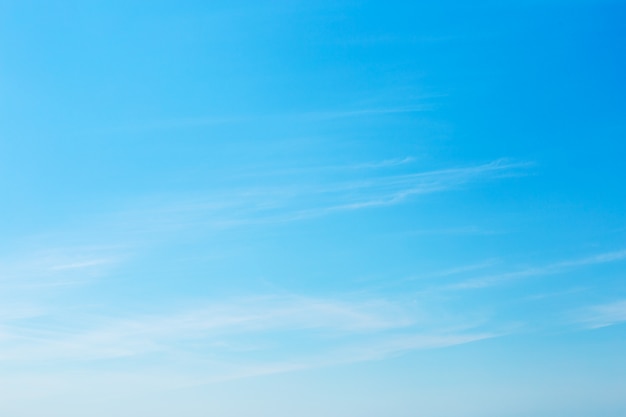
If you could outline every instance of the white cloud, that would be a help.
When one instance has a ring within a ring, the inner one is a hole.
[[[586,327],[591,328],[598,328],[610,326],[626,322],[626,299],[605,304],[593,306],[586,309],[580,315],[579,313],[578,321]]]
[[[78,247],[63,247],[65,248],[41,249],[33,249],[4,256],[0,261],[0,289],[9,290],[30,289],[69,285],[83,283],[108,271],[121,260],[120,254],[108,248]]]
[[[358,179],[317,183],[296,183],[272,187],[244,188],[215,196],[215,201],[203,200],[184,202],[178,209],[190,215],[190,208],[198,208],[198,217],[206,219],[207,214],[211,216],[206,222],[215,226],[231,227],[249,224],[280,223],[300,220],[328,215],[333,213],[396,205],[405,202],[412,196],[446,191],[460,187],[468,183],[508,176],[524,172],[531,164],[509,162],[505,160],[498,160],[485,164],[461,168],[454,168],[406,174],[363,176]],[[228,210],[211,210],[216,200],[220,202]],[[207,211],[202,212],[202,207],[208,207]]]
[[[376,107],[314,111],[285,113],[263,114],[233,115],[219,116],[213,115],[193,117],[184,117],[168,119],[146,121],[100,130],[107,132],[136,132],[157,130],[205,127],[246,123],[265,123],[270,122],[283,123],[287,120],[320,122],[327,120],[349,118],[366,117],[376,115],[386,115],[427,112],[436,109],[434,105],[424,103],[398,107]],[[440,97],[432,95],[423,98],[433,98]]]
[[[620,250],[590,256],[533,267],[526,268],[521,270],[479,277],[448,285],[441,288],[452,290],[472,289],[483,288],[514,280],[532,277],[552,275],[565,273],[569,271],[584,267],[621,261],[626,259],[626,250]]]
[[[376,360],[410,350],[427,349],[459,344],[495,336],[489,333],[473,331],[477,327],[458,321],[453,323],[440,321],[396,300],[347,300],[316,298],[291,295],[239,298],[167,314],[139,315],[108,319],[83,317],[73,325],[66,322],[60,329],[50,325],[39,326],[11,324],[5,327],[5,338],[0,343],[0,361],[11,361],[14,365],[45,362],[66,364],[98,361],[131,359],[135,362],[157,355],[164,367],[182,357],[189,368],[206,367],[212,378],[229,378],[262,373],[271,373],[351,362]]]
[[[166,315],[153,315],[129,317],[123,319],[99,320],[89,328],[79,328],[71,332],[66,328],[61,331],[50,330],[40,331],[17,327],[12,327],[12,337],[16,342],[15,346],[0,348],[0,358],[17,360],[44,360],[57,358],[85,360],[141,355],[152,351],[165,351],[180,342],[190,340],[206,341],[207,347],[240,335],[254,335],[295,331],[306,332],[325,332],[329,334],[341,335],[378,332],[411,325],[414,321],[407,313],[387,302],[381,301],[350,302],[294,296],[242,298]]]
[[[180,355],[202,360],[208,355],[229,358],[255,358],[254,351],[279,352],[283,345],[293,346],[293,363],[319,364],[352,360],[371,360],[406,350],[441,346],[482,338],[483,334],[461,333],[445,328],[459,328],[459,323],[445,323],[432,318],[425,319],[415,307],[399,301],[330,299],[285,295],[279,296],[240,298],[174,312],[160,312],[150,315],[122,312],[123,318],[92,317],[82,314],[74,318],[58,315],[63,306],[53,303],[34,304],[29,314],[12,314],[21,320],[3,320],[3,338],[0,344],[0,360],[23,364],[44,361],[60,363],[146,357],[158,354],[166,360]],[[30,298],[33,290],[87,282],[106,273],[129,255],[123,253],[136,245],[129,236],[150,235],[167,242],[169,233],[194,229],[296,221],[338,212],[399,204],[414,195],[444,191],[463,186],[469,182],[486,180],[525,171],[529,164],[499,160],[476,166],[400,174],[369,175],[367,170],[404,165],[410,159],[386,160],[354,170],[356,178],[302,184],[297,177],[290,183],[261,188],[252,186],[223,190],[206,198],[178,199],[174,204],[147,204],[125,212],[119,212],[53,240],[82,242],[83,246],[66,246],[60,249],[29,250],[0,262],[0,286],[11,289],[18,298]],[[262,360],[256,366],[276,363],[276,360]],[[122,250],[115,244],[123,241],[126,248]]]

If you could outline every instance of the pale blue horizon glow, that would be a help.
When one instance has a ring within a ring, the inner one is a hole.
[[[315,1],[63,1],[0,1],[0,122],[0,392],[1,416],[148,416],[509,417],[620,417],[626,414],[626,202],[625,191],[626,5],[619,1]]]

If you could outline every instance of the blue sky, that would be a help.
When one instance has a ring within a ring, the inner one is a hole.
[[[619,1],[313,1],[24,1],[0,0],[0,370],[0,414],[15,416],[234,416],[544,417],[623,416],[626,412],[626,195],[625,191],[626,4]]]

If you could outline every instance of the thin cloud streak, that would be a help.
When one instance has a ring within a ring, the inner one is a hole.
[[[139,122],[100,130],[106,132],[135,132],[203,127],[249,123],[282,123],[286,121],[317,122],[327,120],[364,117],[369,116],[420,113],[435,110],[435,106],[431,104],[421,104],[412,106],[363,108],[340,110],[315,111],[273,114],[247,115],[234,115],[187,117]]]
[[[415,308],[397,300],[347,300],[284,295],[242,298],[164,315],[146,315],[116,319],[92,319],[92,323],[73,330],[66,325],[63,329],[6,326],[6,333],[0,341],[0,363],[9,361],[14,365],[40,363],[75,365],[88,362],[137,360],[158,357],[159,368],[167,369],[173,366],[185,375],[178,386],[189,386],[352,363],[380,360],[415,350],[435,349],[474,342],[500,336],[494,332],[479,330],[476,323],[463,323],[463,319],[445,323],[416,312]],[[139,374],[154,371],[152,367],[138,367]],[[305,347],[301,346],[302,338],[309,341]]]
[[[121,261],[122,256],[110,250],[98,250],[91,248],[70,247],[61,249],[34,250],[30,252],[15,255],[11,258],[0,261],[0,288],[35,288],[39,286],[47,286],[64,285],[69,282],[85,282],[90,279],[104,274]]]
[[[279,184],[259,186],[242,183],[227,189],[213,190],[205,197],[201,191],[196,192],[194,197],[174,195],[145,203],[132,209],[115,214],[110,230],[117,230],[123,224],[123,234],[134,233],[139,235],[151,232],[179,232],[200,227],[224,229],[254,225],[280,224],[316,218],[337,213],[392,206],[404,203],[414,196],[454,190],[475,182],[495,180],[516,175],[527,175],[531,162],[512,162],[505,159],[499,159],[488,163],[466,167],[444,169],[403,174],[369,175],[354,169],[355,165],[347,165],[345,169],[354,170],[356,178],[345,180],[324,180],[314,181],[285,173]],[[377,163],[381,166],[409,163],[406,159],[386,160]]]
[[[243,190],[237,194],[220,196],[222,202],[227,201],[230,208],[228,217],[217,218],[214,224],[224,227],[258,223],[281,223],[323,216],[331,213],[397,205],[404,202],[412,196],[446,191],[460,187],[468,183],[483,180],[494,179],[514,173],[522,173],[532,164],[510,162],[501,159],[486,164],[470,167],[445,169],[407,174],[382,176],[357,180],[314,185],[300,184],[292,186],[270,187]],[[203,203],[195,202],[191,206],[202,207]],[[238,210],[242,216],[233,216]],[[190,207],[184,204],[181,208]]]
[[[395,158],[377,161],[348,164],[312,166],[302,166],[280,169],[262,170],[257,168],[249,170],[249,172],[239,175],[238,178],[248,178],[271,177],[302,174],[340,173],[346,173],[371,170],[376,170],[391,169],[407,165],[415,162],[416,158],[409,156],[402,158]]]
[[[357,179],[312,183],[288,176],[292,183],[266,187],[246,186],[214,192],[208,197],[191,198],[179,196],[156,199],[146,199],[147,202],[128,210],[110,213],[92,224],[84,224],[75,232],[60,236],[46,236],[47,240],[54,241],[57,245],[67,241],[80,242],[80,246],[67,246],[63,248],[40,249],[35,248],[14,255],[8,260],[0,260],[0,284],[3,288],[30,289],[81,284],[100,276],[129,258],[131,252],[168,240],[171,235],[199,229],[228,229],[253,225],[281,224],[317,218],[339,213],[393,206],[407,202],[411,197],[455,189],[472,182],[496,179],[514,172],[523,174],[531,164],[500,159],[481,165],[411,173],[369,176],[366,170],[403,165],[412,162],[411,158],[400,158],[345,166],[354,171]]]
[[[577,322],[589,329],[594,329],[621,324],[626,322],[626,300],[620,300],[600,305],[598,305],[586,308],[583,312],[578,315]]]
[[[166,352],[172,349],[181,341],[205,341],[207,348],[241,335],[256,336],[297,331],[342,336],[364,334],[375,334],[393,329],[405,328],[414,324],[414,319],[408,313],[388,302],[377,300],[358,302],[351,302],[295,296],[273,296],[238,299],[169,315],[142,316],[91,324],[93,328],[57,331],[52,329],[40,330],[35,327],[5,327],[16,346],[0,346],[0,359],[16,361],[65,360],[94,360],[142,355],[152,352]]]
[[[330,352],[323,356],[311,357],[295,361],[278,362],[260,365],[255,364],[239,369],[235,366],[228,373],[206,379],[199,379],[188,385],[202,385],[269,375],[301,371],[355,363],[383,360],[387,358],[399,355],[411,351],[444,348],[477,342],[502,336],[496,333],[463,333],[421,334],[417,333],[397,336],[343,348]]]
[[[379,301],[352,302],[291,296],[235,300],[227,303],[173,313],[111,319],[82,316],[75,321],[62,316],[63,329],[39,326],[36,319],[5,324],[3,342],[0,346],[0,360],[21,363],[40,361],[78,362],[160,355],[166,358],[178,355],[245,355],[235,347],[242,338],[251,338],[253,346],[257,340],[262,349],[268,349],[282,337],[290,344],[290,333],[297,333],[321,341],[322,356],[341,349],[348,335],[354,342],[365,336],[371,339],[358,346],[379,346],[366,351],[354,351],[344,357],[374,358],[407,350],[449,343],[461,343],[464,339],[435,339],[445,336],[432,320],[420,322],[424,318],[416,314],[413,306]],[[144,229],[166,240],[166,232],[161,231],[164,224],[176,233],[203,225],[209,227],[235,227],[244,225],[295,221],[343,212],[401,204],[412,196],[455,189],[472,182],[496,179],[516,172],[524,173],[530,164],[497,160],[486,164],[405,174],[371,177],[360,175],[357,179],[306,184],[295,181],[292,185],[260,188],[255,187],[226,190],[221,194],[148,210],[136,209],[131,217],[119,212],[111,217],[111,226],[100,226],[115,237],[123,236],[127,245],[129,233],[139,233]],[[38,287],[72,284],[100,274],[123,259],[119,254],[93,250],[81,250],[77,247],[25,256],[25,262],[13,263],[5,284]],[[393,166],[408,163],[407,159],[381,161],[376,167]],[[46,307],[47,322],[55,323],[55,308]],[[401,331],[418,334],[427,339],[409,338],[394,333]],[[294,354],[300,358],[304,353],[295,348]],[[93,246],[108,242],[86,242]],[[128,224],[132,224],[134,231],[128,232]]]
[[[444,290],[453,290],[476,289],[489,287],[503,283],[520,279],[541,276],[554,275],[564,273],[574,269],[589,266],[622,261],[626,258],[626,250],[619,250],[590,256],[572,260],[558,262],[537,267],[533,267],[517,271],[476,278],[448,285],[440,288]]]
[[[433,110],[436,106],[423,104],[418,106],[387,108],[360,109],[352,110],[325,111],[317,112],[305,112],[297,115],[294,117],[315,120],[334,119],[356,117],[393,114],[412,113],[424,112]]]

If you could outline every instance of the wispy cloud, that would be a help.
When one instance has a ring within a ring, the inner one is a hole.
[[[208,384],[232,380],[313,369],[353,363],[381,360],[411,351],[443,348],[476,342],[502,336],[497,333],[444,333],[438,334],[422,334],[418,333],[398,335],[378,340],[370,341],[356,345],[346,346],[327,352],[323,355],[311,356],[290,361],[279,361],[262,364],[248,364],[244,366],[234,366],[224,373],[207,378],[196,378],[190,385]]]
[[[220,339],[243,334],[247,335],[271,332],[307,331],[346,334],[375,332],[412,325],[412,319],[389,303],[382,301],[350,302],[294,296],[272,296],[236,299],[167,315],[139,316],[99,323],[95,328],[59,331],[47,330],[42,332],[29,327],[17,327],[13,329],[13,337],[20,346],[11,354],[6,350],[0,350],[1,357],[15,356],[32,360],[56,358],[91,359],[140,355],[152,351],[167,350],[174,343],[189,339],[206,341],[209,346]]]
[[[0,348],[0,360],[21,363],[40,361],[72,362],[130,358],[160,355],[166,360],[177,355],[191,356],[200,361],[209,356],[234,363],[241,357],[255,359],[254,351],[264,351],[272,360],[262,360],[259,366],[275,362],[282,349],[291,345],[294,363],[316,364],[378,358],[406,350],[456,344],[487,337],[484,332],[458,331],[459,322],[433,319],[420,314],[414,305],[400,300],[358,300],[324,299],[289,295],[236,299],[168,313],[158,312],[153,315],[121,313],[121,318],[88,316],[55,318],[55,305],[37,306],[27,314],[14,314],[18,321],[5,320]],[[236,187],[211,191],[209,196],[164,198],[162,204],[136,205],[132,210],[116,212],[91,229],[83,227],[77,233],[85,236],[68,240],[84,242],[84,246],[67,246],[61,249],[38,250],[34,249],[0,262],[1,286],[23,291],[31,288],[85,282],[102,274],[128,257],[126,251],[108,250],[123,240],[128,247],[131,234],[152,233],[167,242],[167,233],[203,228],[227,228],[297,221],[344,212],[402,204],[413,196],[456,189],[471,183],[526,173],[529,164],[498,160],[479,165],[406,173],[406,165],[413,161],[407,157],[351,166],[345,170],[353,176],[312,181],[289,177],[273,185],[240,184]],[[389,168],[402,166],[402,174]],[[45,312],[46,320],[36,316]]]
[[[424,44],[443,43],[457,40],[461,37],[452,35],[435,35],[413,36],[403,36],[392,34],[380,34],[376,35],[352,37],[348,38],[342,38],[333,40],[333,43],[348,46],[382,46],[402,44]]]
[[[626,250],[615,251],[598,254],[577,259],[562,261],[544,265],[508,272],[484,276],[463,281],[445,286],[443,289],[454,290],[485,288],[506,282],[526,278],[553,275],[565,273],[583,267],[603,264],[622,261],[626,259]]]
[[[10,361],[15,364],[48,361],[77,362],[146,357],[157,354],[166,362],[182,355],[200,365],[210,358],[220,364],[217,377],[284,371],[287,362],[287,369],[298,369],[358,361],[375,360],[410,350],[443,347],[496,336],[491,333],[479,332],[458,323],[434,323],[405,304],[381,299],[354,301],[285,295],[234,299],[169,314],[139,315],[116,319],[92,318],[85,328],[84,317],[72,326],[67,323],[61,328],[33,326],[26,323],[5,326],[5,336],[0,343],[0,361]],[[238,363],[246,363],[244,372]]]
[[[221,194],[214,201],[205,200],[190,201],[177,206],[189,214],[191,209],[201,211],[206,207],[215,225],[228,226],[255,223],[282,222],[306,219],[334,213],[401,204],[413,196],[441,192],[461,187],[469,183],[515,175],[523,175],[531,164],[524,162],[512,162],[500,159],[486,164],[467,167],[399,174],[366,176],[351,180],[312,183],[308,182],[240,189]],[[215,201],[219,201],[227,210],[227,214],[213,209]],[[383,160],[382,164],[391,164]],[[175,205],[170,212],[176,210]]]
[[[13,252],[0,259],[0,286],[5,289],[48,288],[84,283],[105,273],[129,258],[130,253],[137,248],[169,240],[172,234],[203,230],[226,229],[255,225],[267,225],[300,221],[341,213],[393,206],[409,201],[411,197],[456,189],[471,183],[497,179],[504,176],[525,174],[530,164],[510,161],[502,159],[479,165],[415,172],[413,166],[408,174],[404,166],[400,174],[392,168],[410,164],[413,159],[404,157],[346,165],[349,175],[336,178],[332,176],[311,181],[308,176],[286,175],[273,185],[266,182],[261,186],[244,182],[226,189],[199,191],[193,195],[174,195],[144,199],[138,204],[131,204],[130,208],[102,215],[95,220],[66,231],[64,235],[46,236],[43,240],[50,244],[63,246],[46,248],[46,243],[32,244],[20,252]]]
[[[299,165],[292,167],[280,169],[270,169],[266,170],[252,169],[245,173],[238,176],[240,178],[249,178],[287,176],[307,174],[327,174],[352,173],[360,171],[391,169],[408,165],[415,162],[416,158],[409,156],[404,157],[394,158],[379,161],[359,162],[351,164],[320,165],[306,166]]]
[[[86,247],[64,247],[66,248],[43,249],[34,249],[20,253],[15,253],[0,260],[0,288],[29,288],[65,285],[69,283],[84,282],[102,274],[120,261],[120,255],[109,249]]]
[[[413,230],[405,232],[406,235],[447,235],[451,236],[454,235],[458,236],[467,235],[495,235],[505,233],[502,231],[494,230],[483,228],[476,226],[466,226],[462,227],[441,228],[435,229],[427,229]]]
[[[351,110],[320,111],[316,112],[304,112],[297,115],[296,117],[306,119],[315,120],[334,119],[354,117],[359,117],[377,115],[399,114],[406,113],[415,113],[433,110],[434,106],[426,104],[404,107],[378,108],[355,109]]]
[[[479,270],[492,267],[498,263],[498,259],[490,259],[475,263],[455,267],[435,272],[429,275],[431,277],[444,277],[462,274]]]
[[[577,322],[590,329],[606,327],[626,322],[626,300],[620,300],[590,307],[577,314]]]
[[[110,234],[116,230],[125,235],[125,241],[129,240],[128,235],[132,233],[139,235],[154,232],[178,232],[191,229],[206,228],[227,229],[252,225],[267,225],[293,222],[353,211],[387,207],[402,204],[417,196],[462,189],[470,184],[527,174],[532,164],[527,162],[517,162],[501,159],[478,165],[423,171],[406,172],[398,173],[391,168],[409,164],[413,159],[405,157],[372,162],[349,164],[342,166],[308,168],[298,171],[272,172],[274,177],[271,181],[264,178],[261,185],[258,181],[267,171],[261,170],[257,174],[249,173],[248,178],[239,178],[228,188],[200,190],[190,194],[163,195],[157,198],[148,198],[133,207],[112,214],[105,234]],[[316,169],[322,173],[332,170],[344,170],[344,176],[308,175]]]
[[[362,107],[327,110],[258,114],[222,115],[212,115],[183,117],[155,120],[147,120],[106,129],[107,132],[135,132],[192,128],[251,123],[257,124],[270,123],[278,123],[282,124],[287,121],[298,122],[314,122],[329,121],[337,119],[404,114],[419,113],[433,110],[435,105],[427,103],[419,103],[406,106],[394,106]],[[440,95],[430,95],[423,98],[433,98],[440,97]]]

